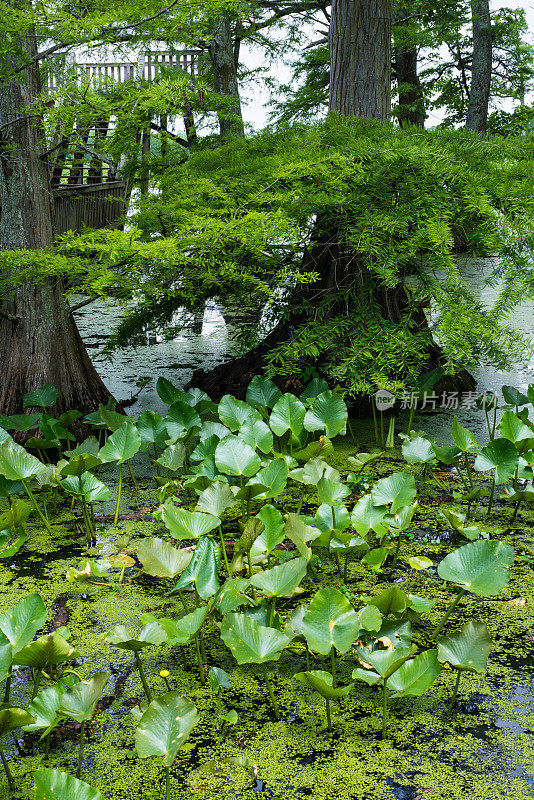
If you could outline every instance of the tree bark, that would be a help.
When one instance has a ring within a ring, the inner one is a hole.
[[[368,302],[379,307],[385,324],[396,324],[410,312],[414,331],[429,330],[422,308],[413,308],[403,283],[389,289],[361,265],[361,260],[344,242],[335,221],[319,216],[316,221],[313,244],[304,254],[301,270],[318,273],[319,277],[315,284],[302,283],[293,294],[288,315],[271,332],[259,346],[244,356],[221,365],[207,373],[199,369],[193,374],[190,385],[204,389],[215,398],[229,392],[242,396],[252,377],[262,371],[268,353],[283,342],[292,338],[302,325],[315,325],[316,308],[320,305],[327,319],[342,317],[357,304],[364,308]],[[330,26],[330,110],[346,117],[363,117],[387,121],[390,114],[391,92],[391,0],[333,0]],[[426,363],[420,365],[422,372],[443,362],[442,352],[429,335]],[[279,381],[285,390],[291,390],[291,383],[298,385],[300,375]],[[474,388],[469,376],[463,374],[457,384],[465,388]],[[340,287],[348,287],[340,301]],[[368,406],[368,399],[360,399],[361,406]],[[356,329],[351,336],[357,339],[359,333]],[[316,366],[321,371],[320,357]]]
[[[492,69],[492,33],[491,18],[489,6],[489,0],[471,0],[473,39],[473,50],[471,79],[468,108],[466,118],[466,127],[473,131],[482,132],[486,131],[488,114]]]
[[[426,117],[424,106],[424,97],[418,74],[418,53],[415,47],[394,46],[394,61],[399,93],[399,99],[397,116],[402,127],[408,124],[423,128]]]
[[[6,414],[21,412],[23,395],[51,382],[58,389],[60,396],[54,409],[58,411],[76,408],[83,412],[93,410],[110,395],[91,363],[64,297],[62,283],[57,280],[46,280],[38,285],[24,285],[7,292],[0,302],[0,412]],[[45,159],[40,157],[44,143],[42,120],[31,110],[40,90],[38,69],[34,67],[20,73],[20,80],[9,79],[0,88],[0,248],[4,251],[50,248],[53,242],[48,167]],[[37,52],[34,32],[31,28],[20,43],[30,62]],[[16,56],[11,56],[8,63],[1,66],[18,67]]]
[[[389,117],[391,106],[391,33],[392,15],[391,0],[333,0],[329,33],[330,67],[329,109],[344,116],[365,117],[386,121]]]
[[[214,27],[213,37],[209,45],[209,51],[213,76],[213,88],[223,98],[229,101],[218,114],[220,133],[223,137],[235,136],[240,137],[244,136],[244,130],[237,72],[234,50],[235,45],[233,35],[231,19],[227,16],[221,16]]]

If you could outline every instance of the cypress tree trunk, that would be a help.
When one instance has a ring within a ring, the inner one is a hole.
[[[92,410],[109,397],[109,393],[94,369],[63,295],[61,281],[46,280],[38,285],[24,285],[6,293],[0,304],[0,413],[9,414],[22,411],[22,395],[49,382],[61,392],[55,410],[61,411],[75,407],[84,412]],[[51,247],[53,239],[51,216],[48,164],[41,157],[43,138],[42,120],[29,110],[41,90],[37,66],[20,73],[20,79],[8,78],[0,88],[0,248],[5,251]],[[20,43],[23,57],[31,61],[37,53],[34,32],[30,29]],[[0,65],[6,70],[19,66],[15,55]]]
[[[391,111],[391,35],[392,13],[391,0],[333,0],[329,32],[330,68],[329,109],[344,116],[366,117],[386,121]]]
[[[479,132],[485,132],[487,126],[488,108],[490,92],[492,69],[492,39],[491,18],[489,6],[489,0],[471,0],[473,39],[472,69],[468,108],[466,118],[466,127],[471,130]]]
[[[418,74],[418,56],[416,47],[406,47],[394,45],[394,62],[399,91],[398,117],[401,127],[410,124],[423,128],[426,116],[424,109],[424,97]]]
[[[302,270],[318,273],[319,279],[314,284],[303,284],[292,294],[293,307],[303,306],[308,310],[290,312],[287,318],[280,322],[259,346],[244,356],[221,365],[207,373],[200,369],[194,373],[190,385],[200,387],[216,398],[230,391],[241,397],[252,377],[262,370],[267,353],[278,345],[294,336],[296,328],[304,324],[314,325],[316,307],[320,304],[324,312],[327,303],[326,319],[342,316],[356,304],[361,308],[371,301],[379,307],[386,324],[397,324],[410,309],[414,331],[429,329],[422,309],[412,309],[403,283],[388,289],[373,275],[363,268],[357,255],[345,245],[334,221],[319,217],[316,221],[313,247],[304,254]],[[333,0],[329,35],[330,57],[330,110],[343,116],[371,118],[386,122],[389,117],[391,100],[391,0]],[[440,363],[442,352],[429,338],[426,363],[421,367],[430,369]],[[353,285],[350,296],[339,298],[339,289],[347,276]],[[472,381],[464,373],[462,385],[472,389]],[[284,384],[289,390],[291,379]]]
[[[213,37],[209,45],[209,51],[213,76],[213,87],[216,92],[229,101],[228,105],[218,113],[220,132],[222,137],[233,136],[243,136],[244,132],[237,71],[237,66],[234,51],[234,42],[231,19],[227,16],[221,16],[214,27]]]

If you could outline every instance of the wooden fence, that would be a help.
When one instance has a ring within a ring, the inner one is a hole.
[[[84,226],[95,228],[111,228],[116,226],[119,218],[125,213],[125,196],[126,184],[122,181],[110,181],[105,183],[88,185],[60,185],[53,188],[52,218],[54,231],[57,236],[70,230],[77,230]]]

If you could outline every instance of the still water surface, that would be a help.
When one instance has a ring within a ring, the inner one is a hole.
[[[99,353],[124,311],[116,304],[96,302],[80,310],[76,316],[80,331],[90,354],[102,378],[114,396],[122,400],[135,395],[137,378],[147,377],[151,380],[128,412],[136,416],[146,408],[162,412],[166,409],[155,392],[158,377],[163,376],[178,386],[185,386],[197,368],[209,369],[237,353],[236,331],[243,326],[258,325],[258,316],[238,307],[224,307],[214,300],[207,304],[204,314],[196,317],[186,313],[176,315],[172,325],[181,325],[180,330],[168,339],[161,333],[147,333],[145,338],[116,352],[111,361]],[[489,365],[481,365],[474,373],[477,383],[477,394],[487,391],[499,391],[503,384],[513,385],[521,389],[534,382],[534,359],[514,365],[509,371],[499,371]],[[499,289],[485,285],[485,280],[492,270],[491,261],[470,261],[463,262],[461,269],[463,278],[471,287],[475,297],[491,308]],[[447,441],[454,410],[438,410],[433,413],[423,413],[416,416],[415,424]],[[509,319],[513,327],[524,332],[534,340],[534,302],[529,300],[516,308]],[[470,427],[482,440],[486,439],[484,414],[472,409],[467,398],[460,405],[457,412],[462,423]]]

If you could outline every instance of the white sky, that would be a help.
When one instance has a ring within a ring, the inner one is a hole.
[[[269,101],[270,95],[268,90],[260,84],[255,84],[250,90],[243,89],[243,111],[246,124],[256,129],[261,129],[267,125],[268,110],[264,105]],[[506,0],[502,2],[494,0],[489,7],[493,10],[503,7],[525,8],[530,32],[530,37],[534,42],[534,0]],[[263,53],[256,48],[243,47],[242,57],[245,64],[250,70],[259,67],[263,62]],[[274,65],[270,72],[281,82],[287,82],[291,74],[290,69],[281,59],[278,63]],[[319,38],[311,27],[302,33],[306,42],[311,41],[310,37]],[[427,124],[431,126],[440,122],[441,118],[435,113],[430,113],[428,119]],[[530,103],[534,98],[529,97]]]

